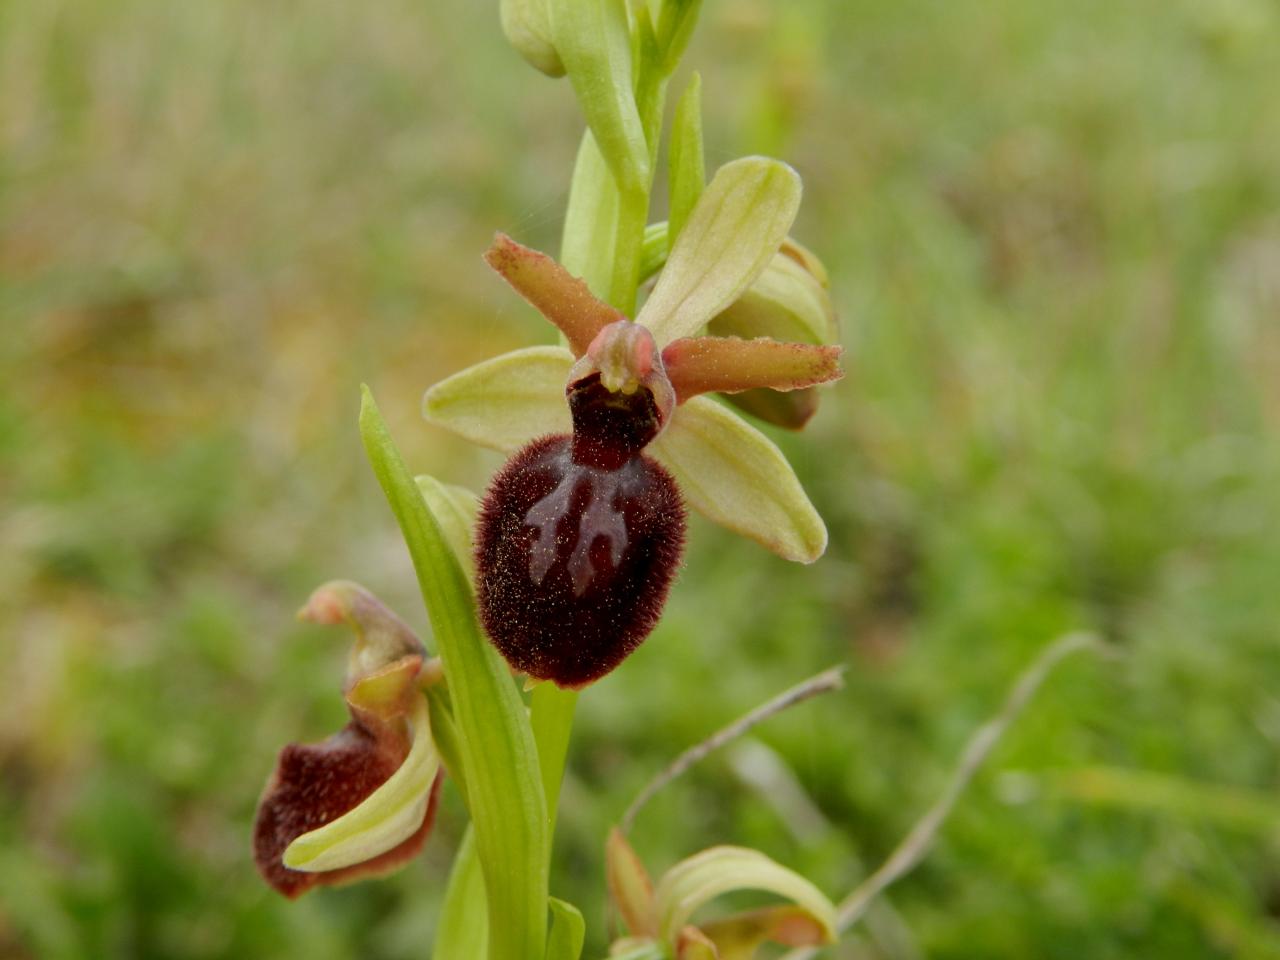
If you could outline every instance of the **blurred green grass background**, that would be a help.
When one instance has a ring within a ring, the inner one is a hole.
[[[757,845],[839,895],[881,859],[939,790],[960,747],[1038,648],[1065,630],[1094,629],[1124,652],[1116,664],[1074,660],[1054,676],[964,799],[929,858],[835,955],[848,958],[1280,957],[1280,195],[1280,10],[1267,0],[996,0],[980,5],[918,0],[709,0],[689,61],[703,71],[710,161],[761,151],[793,161],[808,184],[798,235],[830,266],[852,369],[805,436],[781,438],[832,531],[829,554],[814,568],[794,568],[699,521],[663,626],[628,663],[583,697],[564,797],[553,890],[584,906],[596,955],[603,947],[601,840],[641,784],[678,751],[783,687],[835,661],[850,664],[848,688],[770,722],[747,744],[710,759],[646,810],[635,843],[656,870],[713,841]],[[337,729],[346,636],[296,624],[291,615],[317,583],[343,575],[365,582],[426,631],[407,559],[358,446],[357,384],[369,381],[413,467],[478,489],[499,461],[422,424],[416,412],[423,387],[470,362],[550,335],[478,259],[495,228],[554,251],[579,124],[568,86],[535,76],[503,43],[494,4],[449,0],[219,0],[7,0],[0,8],[0,795],[0,958],[425,957],[462,811],[450,792],[426,856],[395,878],[284,903],[260,884],[247,854],[253,805],[279,746]]]

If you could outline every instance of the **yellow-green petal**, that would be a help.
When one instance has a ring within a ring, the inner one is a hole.
[[[440,761],[432,739],[425,699],[418,696],[410,715],[413,744],[404,762],[396,772],[361,803],[344,815],[320,828],[297,837],[284,852],[283,863],[287,868],[307,872],[319,872],[339,869],[368,861],[394,848],[418,830],[427,812],[432,785],[439,770]]]
[[[556,346],[539,346],[509,352],[467,368],[429,388],[424,397],[422,409],[424,418],[475,443],[506,452],[514,451],[537,437],[552,433],[571,432],[571,422],[564,394],[565,385],[574,360],[568,348]]]
[[[821,925],[829,942],[836,938],[836,909],[829,899],[808,880],[777,863],[758,851],[742,847],[721,846],[711,848],[678,863],[663,876],[655,893],[662,937],[673,945],[696,911],[721,895],[739,890],[758,890],[775,894],[803,909]]]
[[[817,560],[827,548],[827,530],[784,455],[773,442],[734,413],[705,397],[696,397],[677,408],[667,429],[651,444],[649,450],[674,476],[689,505],[711,520],[760,543],[786,560],[808,563]]]

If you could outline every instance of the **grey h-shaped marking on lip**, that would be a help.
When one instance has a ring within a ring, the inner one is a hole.
[[[590,551],[597,537],[603,536],[608,540],[611,564],[615,569],[620,564],[629,541],[623,514],[615,506],[618,478],[615,473],[584,470],[572,467],[554,490],[531,507],[525,515],[525,524],[537,530],[537,538],[530,551],[530,576],[535,584],[541,584],[557,558],[559,541],[558,532],[560,520],[569,514],[574,494],[582,482],[587,485],[588,503],[579,520],[576,541],[567,565],[576,596],[581,596],[589,586],[596,572]]]

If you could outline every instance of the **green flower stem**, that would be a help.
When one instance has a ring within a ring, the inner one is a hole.
[[[531,695],[531,707],[530,716],[534,739],[537,744],[543,790],[546,801],[548,837],[553,837],[559,796],[578,695],[578,691],[564,690],[549,682],[544,682],[535,687]]]
[[[489,960],[541,960],[547,945],[549,846],[548,818],[533,735],[523,702],[504,661],[480,633],[470,585],[451,547],[402,459],[367,387],[362,396],[360,427],[368,458],[399,524],[414,565],[449,684],[469,802],[488,905],[489,927]]]
[[[625,315],[632,318],[635,314],[644,234],[647,223],[650,199],[650,184],[646,184],[643,189],[620,192],[619,205],[614,248],[614,259],[608,301]]]

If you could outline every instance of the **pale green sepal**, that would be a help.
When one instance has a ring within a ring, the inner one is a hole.
[[[569,433],[572,427],[564,392],[570,369],[574,361],[572,353],[565,347],[541,346],[521,349],[497,356],[465,369],[427,389],[421,410],[426,419],[478,444],[506,452],[514,451],[537,437],[551,433]]]
[[[760,274],[778,250],[798,211],[802,190],[799,176],[786,163],[761,157],[748,157],[723,165],[706,188],[675,243],[651,295],[636,319],[650,327],[659,346],[692,334],[736,300]]]
[[[639,192],[646,190],[650,178],[648,146],[633,93],[632,52],[625,0],[549,0],[554,43],[568,74],[583,113],[601,151],[621,190]]]
[[[488,921],[483,877],[475,850],[474,827],[469,825],[455,856],[444,898],[432,955],[435,960],[486,960],[488,944]]]
[[[512,45],[529,64],[550,77],[564,76],[565,68],[552,41],[550,17],[546,0],[501,0],[500,17],[503,30]]]
[[[471,589],[438,524],[405,465],[367,387],[363,388],[359,428],[369,461],[398,522],[414,566],[446,674],[467,782],[467,793],[489,906],[490,960],[541,960],[546,945],[549,839],[545,801],[537,765],[536,748],[525,709],[505,661],[483,637],[476,619]]]
[[[582,278],[597,297],[604,299],[609,296],[617,228],[619,196],[615,181],[590,130],[586,130],[576,158],[564,223],[560,262],[571,274]]]
[[[647,225],[642,241],[640,271],[640,284],[645,283],[665,265],[669,252],[669,224],[665,221]]]
[[[742,295],[709,323],[708,332],[716,336],[735,336],[746,338],[768,337],[782,341],[821,345],[834,344],[838,338],[834,306],[830,294],[818,278],[793,257],[780,253],[771,258],[767,267]]]
[[[571,904],[553,897],[549,898],[550,924],[546,953],[546,960],[579,960],[585,937],[585,922],[578,908]]]
[[[695,397],[680,405],[668,426],[649,447],[649,451],[673,473],[689,505],[713,521],[757,541],[785,559],[807,563],[817,560],[827,548],[827,530],[785,457],[773,442],[732,412],[706,397]]]
[[[695,71],[677,105],[672,125],[668,149],[669,215],[668,237],[677,239],[703,191],[705,184],[705,167],[701,109],[701,78]]]
[[[429,475],[418,475],[415,480],[431,511],[435,515],[450,546],[469,579],[474,583],[474,568],[472,532],[479,508],[479,498],[465,487],[443,483]]]
[[[322,827],[297,837],[283,853],[283,863],[287,868],[307,872],[331,871],[368,861],[395,847],[419,829],[426,814],[432,786],[441,764],[432,738],[426,702],[421,696],[417,696],[409,718],[413,739],[409,754],[395,773],[356,807]]]
[[[663,939],[672,944],[697,910],[721,895],[740,890],[757,890],[775,894],[803,908],[820,923],[832,942],[836,937],[836,909],[829,899],[807,879],[777,863],[758,851],[742,847],[721,846],[711,848],[686,859],[667,871],[659,883],[655,894]]]

